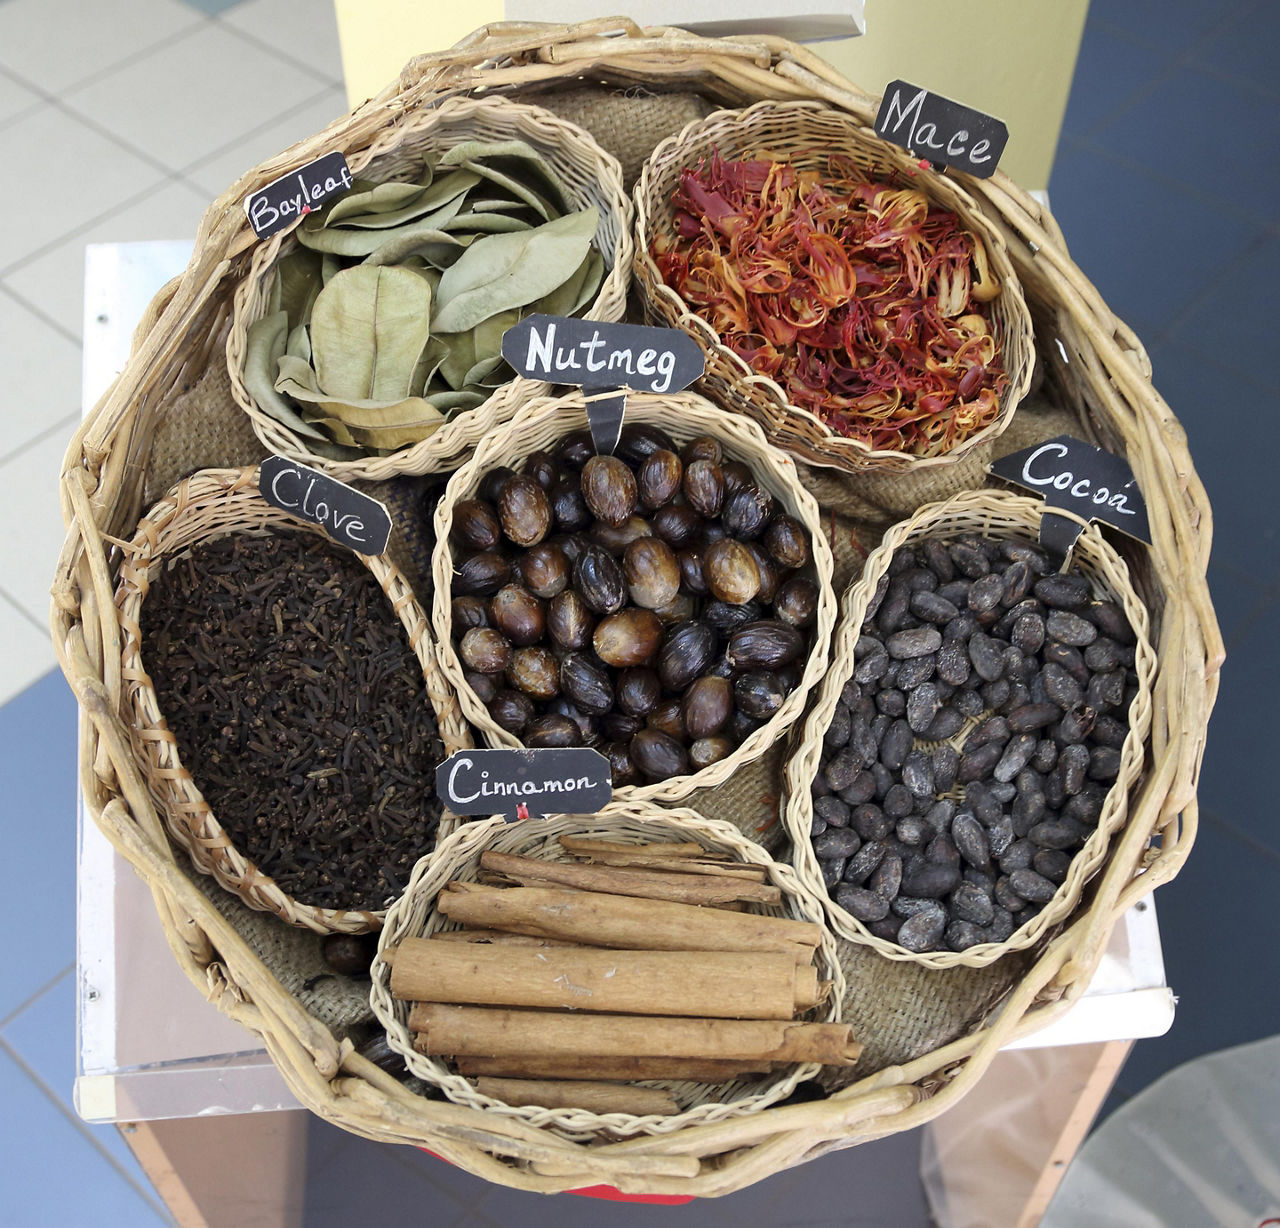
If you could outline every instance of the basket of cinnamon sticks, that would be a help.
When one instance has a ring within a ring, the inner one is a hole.
[[[389,911],[372,971],[372,1007],[409,1071],[456,1102],[515,1117],[575,1139],[659,1133],[754,1112],[785,1099],[824,1065],[852,1066],[862,1048],[837,1017],[844,981],[818,901],[796,876],[730,827],[686,810],[615,804],[597,816],[560,816],[511,824],[497,818],[462,827],[419,863],[403,897]]]

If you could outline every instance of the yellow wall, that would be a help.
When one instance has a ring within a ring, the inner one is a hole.
[[[1089,0],[866,0],[866,34],[860,38],[817,44],[812,47],[854,83],[878,95],[890,81],[901,78],[1005,120],[1011,137],[999,167],[1026,189],[1047,187]]]
[[[899,77],[1005,120],[1011,136],[1000,167],[1024,187],[1033,189],[1047,186],[1089,0],[866,0],[866,36],[812,46],[860,87],[878,95],[889,81]],[[503,19],[503,0],[335,0],[349,98],[354,106],[389,84],[413,55],[450,46],[481,25]],[[601,16],[629,6],[601,4]],[[554,19],[554,4],[548,3],[548,19]],[[641,6],[629,5],[638,18]]]

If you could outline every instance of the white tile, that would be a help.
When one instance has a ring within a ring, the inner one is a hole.
[[[315,135],[348,112],[345,91],[339,87],[331,87],[300,108],[283,116],[277,121],[230,146],[183,173],[185,178],[213,197],[221,195],[238,179],[261,163],[283,152],[296,143]]]
[[[202,215],[212,198],[179,181],[168,181],[141,200],[121,208],[36,259],[19,266],[0,281],[76,336],[82,333],[83,314],[85,245],[91,243],[125,242],[193,238]]]
[[[271,46],[283,56],[306,65],[329,81],[337,83],[342,81],[341,52],[333,0],[246,0],[223,13],[218,20]]]
[[[41,632],[8,601],[0,596],[0,661],[0,705],[5,704],[56,666],[57,662],[50,636]],[[52,579],[52,564],[50,564],[50,582]]]
[[[207,24],[64,96],[63,104],[91,119],[116,136],[175,170],[189,166],[313,98],[323,86],[313,75],[287,63],[260,46],[219,25]]]
[[[65,423],[65,429],[52,432],[44,439],[0,463],[0,523],[22,528],[0,535],[0,574],[4,591],[42,626],[49,621],[50,594],[56,563],[66,536],[60,509],[60,477],[64,456],[78,423],[78,414]]]
[[[49,102],[8,124],[0,135],[4,151],[4,163],[12,179],[9,189],[0,193],[0,277],[19,260],[80,229],[99,216],[109,212],[167,178],[163,172]],[[29,192],[12,187],[24,179],[40,183],[38,200]],[[0,16],[7,5],[0,3]]]
[[[6,293],[0,292],[0,367],[4,372],[4,385],[0,396],[4,417],[4,430],[0,438],[0,460],[75,412],[80,403],[81,356],[78,345]]]
[[[0,70],[0,124],[41,102],[41,96],[20,83],[6,73]]]
[[[40,89],[55,94],[203,20],[201,13],[178,0],[115,0],[91,4],[80,0],[5,0],[0,5],[0,64]]]

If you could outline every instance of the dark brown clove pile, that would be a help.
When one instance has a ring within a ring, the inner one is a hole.
[[[434,792],[434,767],[445,756],[419,663],[377,582],[358,560],[307,535],[277,533],[265,536],[234,535],[197,545],[156,576],[142,608],[143,657],[181,758],[236,848],[298,902],[325,908],[381,909],[402,892],[414,863],[431,848],[441,808]]]

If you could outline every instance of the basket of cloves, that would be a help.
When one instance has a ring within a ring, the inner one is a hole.
[[[123,718],[128,726],[150,790],[174,840],[189,854],[193,865],[252,906],[320,932],[358,933],[378,928],[387,905],[401,893],[417,860],[432,847],[442,806],[434,793],[434,766],[472,741],[450,688],[435,665],[428,624],[399,570],[384,556],[360,556],[330,545],[318,530],[267,504],[257,489],[257,470],[202,472],[184,481],[144,517],[122,560],[115,602],[122,629]]]

